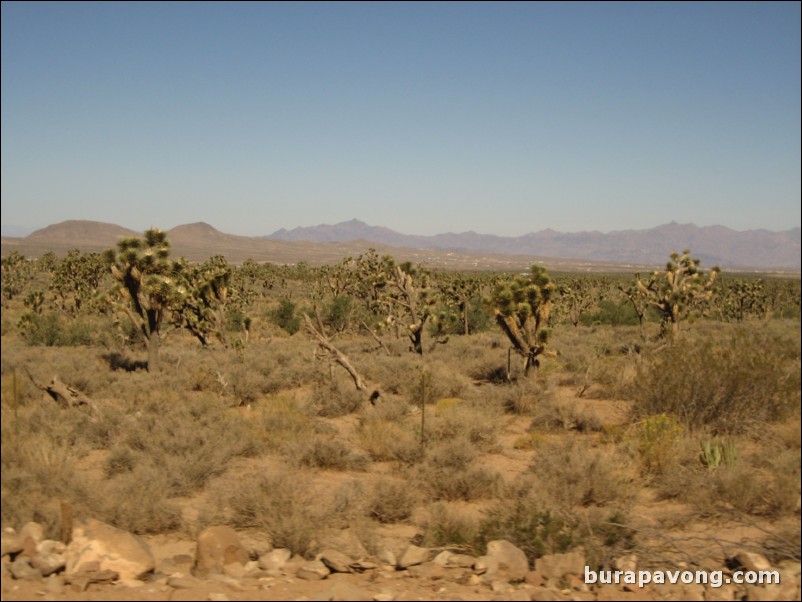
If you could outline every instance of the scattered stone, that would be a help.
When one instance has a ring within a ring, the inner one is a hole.
[[[353,572],[351,566],[353,562],[353,559],[341,552],[331,549],[326,549],[317,555],[317,559],[323,562],[332,572],[345,573],[349,573]]]
[[[422,548],[411,544],[406,549],[401,558],[397,564],[398,568],[405,569],[411,566],[424,563],[430,558],[430,550],[426,548]]]
[[[210,593],[208,596],[208,600],[212,602],[228,602],[230,599],[226,594],[222,593]]]
[[[496,600],[501,600],[515,602],[531,602],[532,599],[528,591],[522,590],[517,589],[515,590],[506,592],[503,597],[496,598]]]
[[[393,551],[388,549],[382,549],[378,554],[378,558],[381,563],[395,567],[398,565],[397,557]]]
[[[44,540],[44,528],[39,523],[33,522],[28,522],[20,529],[19,534],[24,540],[26,537],[30,537],[34,542],[38,543]]]
[[[85,592],[89,584],[94,583],[101,583],[114,581],[119,578],[119,574],[115,571],[106,569],[108,570],[97,570],[76,572],[68,576],[68,580],[71,584],[73,590],[77,592]]]
[[[8,531],[4,531],[0,540],[0,556],[13,555],[18,554],[24,550],[24,540],[20,535],[12,530]]]
[[[500,580],[493,580],[491,583],[491,589],[493,593],[499,594],[506,593],[509,588],[507,582]]]
[[[543,586],[544,580],[542,575],[539,571],[536,570],[527,572],[524,578],[525,583],[537,587]]]
[[[755,571],[772,570],[772,567],[769,561],[763,556],[757,553],[745,551],[740,551],[733,556],[731,560],[732,567],[740,567],[746,570]]]
[[[450,559],[454,554],[446,549],[435,556],[432,562],[441,566],[448,566]]]
[[[553,589],[542,587],[535,587],[530,593],[531,600],[537,602],[543,602],[566,601],[571,600],[571,597],[565,595]]]
[[[586,562],[583,554],[575,552],[570,553],[546,555],[537,559],[535,568],[540,572],[546,581],[553,579],[560,579],[567,575],[583,575]]]
[[[623,571],[637,572],[638,555],[630,554],[615,558],[612,563],[613,569]]]
[[[473,568],[476,561],[476,558],[472,556],[464,554],[452,554],[449,559],[447,566],[451,567],[466,568]]]
[[[196,587],[200,585],[202,581],[191,575],[176,574],[167,578],[166,585],[176,589],[188,589]]]
[[[430,562],[426,562],[421,564],[410,566],[407,570],[410,576],[420,579],[426,579],[434,581],[439,580],[444,578],[446,574],[445,569],[443,566]]]
[[[204,576],[210,573],[222,573],[225,566],[234,563],[239,563],[244,566],[249,560],[249,555],[241,543],[235,531],[228,526],[214,526],[206,529],[198,536],[195,557],[194,574]]]
[[[477,558],[473,568],[477,575],[486,575],[489,577],[493,577],[498,570],[498,559],[492,556],[485,555]]]
[[[31,559],[25,556],[19,556],[9,564],[9,569],[12,575],[16,579],[21,579],[34,580],[43,578],[40,570],[32,566]]]
[[[288,549],[278,548],[260,556],[258,562],[260,568],[267,571],[278,571],[289,561],[292,555],[291,551]]]
[[[229,577],[236,579],[241,579],[245,577],[248,571],[244,565],[239,562],[232,562],[223,566],[223,574]]]
[[[38,569],[44,577],[60,571],[64,569],[66,565],[66,557],[64,553],[44,552],[40,552],[31,559],[32,566]],[[53,542],[57,544],[61,542]]]
[[[76,522],[73,528],[73,539],[66,549],[65,554],[66,566],[65,570],[67,577],[91,571],[104,571],[117,573],[120,579],[126,580],[143,578],[155,569],[155,560],[146,543],[137,536],[93,519]]]
[[[396,598],[395,594],[389,590],[384,589],[379,592],[373,595],[372,599],[377,602],[393,602]]]
[[[298,578],[311,581],[320,580],[327,578],[331,571],[329,569],[324,563],[319,560],[315,560],[306,563],[299,568],[296,574]]]

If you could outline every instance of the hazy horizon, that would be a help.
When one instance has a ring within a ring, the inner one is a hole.
[[[101,221],[137,230],[203,221],[224,232],[249,236],[356,219],[410,235],[465,231],[514,237],[550,228],[562,232],[644,230],[671,222],[781,231],[801,225],[800,4],[789,2],[743,3],[70,3],[2,2],[2,141],[0,189],[2,224],[36,229],[70,219]]]

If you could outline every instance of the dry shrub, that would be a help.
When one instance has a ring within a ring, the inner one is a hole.
[[[435,413],[427,408],[425,431],[426,440],[430,442],[445,441],[457,439],[465,439],[479,449],[488,450],[495,445],[500,430],[503,425],[503,415],[500,407],[478,401],[459,401],[450,403],[438,403]]]
[[[556,507],[570,508],[576,506],[607,505],[612,504],[625,505],[630,502],[634,494],[633,482],[637,476],[629,457],[616,448],[606,447],[594,447],[592,443],[583,439],[572,438],[568,441],[545,442],[536,450],[534,461],[530,468],[544,497],[552,501]]]
[[[596,414],[572,401],[560,400],[550,396],[545,398],[537,404],[531,413],[534,417],[529,429],[556,430],[575,430],[579,432],[596,432],[602,430],[602,422]]]
[[[498,500],[486,509],[474,541],[477,548],[484,550],[488,542],[499,539],[506,539],[523,550],[531,562],[542,555],[565,552],[582,543],[580,521],[564,507],[559,506],[542,495],[540,482],[532,477],[518,480],[515,484],[505,487]]]
[[[329,470],[347,471],[354,470],[358,471],[367,469],[368,458],[351,450],[345,443],[331,435],[316,435],[310,438],[287,444],[284,449],[286,455],[291,462],[298,465]]]
[[[139,464],[130,471],[119,475],[101,486],[98,498],[101,502],[99,507],[95,512],[97,517],[119,528],[136,533],[161,533],[178,529],[181,525],[181,512],[179,506],[170,498],[171,484],[165,474],[151,464]]]
[[[405,464],[414,464],[420,461],[423,452],[419,434],[411,426],[394,421],[387,420],[380,418],[370,418],[362,421],[359,432],[360,443],[374,461],[396,461]]]
[[[262,446],[271,451],[280,451],[288,444],[308,438],[314,431],[314,421],[302,411],[291,394],[282,394],[267,399],[260,405],[258,421],[260,427],[256,434],[260,441]]]
[[[237,528],[255,528],[269,534],[273,546],[277,548],[287,548],[300,555],[308,556],[314,552],[316,534],[328,521],[325,504],[321,503],[319,497],[312,487],[312,475],[302,470],[286,469],[281,471],[252,473],[226,477],[214,484],[208,497],[209,504],[201,515],[201,527],[213,524],[224,524]]]
[[[357,390],[352,384],[344,384],[338,379],[326,379],[318,378],[313,387],[306,411],[312,415],[331,418],[347,415],[358,411],[362,406],[366,398],[365,394]]]
[[[419,500],[419,495],[414,489],[410,488],[408,482],[387,478],[383,478],[374,484],[367,506],[367,512],[370,517],[382,523],[396,523],[408,520]]]
[[[663,413],[672,414],[688,429],[708,428],[715,433],[741,433],[765,422],[779,420],[799,413],[800,403],[799,341],[759,327],[740,327],[730,331],[721,326],[722,332],[716,337],[683,337],[673,345],[655,354],[651,361],[643,364],[631,394],[636,403],[633,409],[637,417]]]
[[[428,517],[423,524],[423,535],[421,545],[431,548],[447,548],[456,549],[466,553],[478,555],[482,553],[477,546],[477,542],[480,526],[477,517],[461,508],[445,502],[436,502],[429,507]]]
[[[493,497],[498,491],[501,481],[499,473],[484,468],[473,466],[476,456],[476,449],[466,438],[460,438],[434,446],[427,454],[425,462],[419,467],[417,477],[425,491],[435,500],[460,500],[469,501]]]

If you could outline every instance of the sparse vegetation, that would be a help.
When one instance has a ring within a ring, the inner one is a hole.
[[[325,528],[352,529],[373,551],[377,529],[418,527],[420,544],[481,555],[488,541],[504,537],[522,548],[530,559],[581,547],[600,567],[623,553],[651,545],[640,533],[654,502],[678,504],[689,520],[735,521],[734,517],[799,524],[800,327],[798,281],[714,282],[701,276],[697,293],[681,300],[682,337],[660,337],[675,324],[668,313],[646,308],[651,292],[638,292],[629,275],[551,276],[539,267],[526,276],[437,273],[369,253],[326,268],[247,263],[239,268],[220,258],[198,267],[169,260],[161,234],[126,242],[107,258],[120,276],[97,276],[98,257],[49,258],[36,264],[13,256],[4,260],[2,355],[2,526],[37,520],[57,537],[59,503],[69,502],[77,514],[96,517],[137,533],[195,532],[213,523],[268,533],[273,545],[310,557],[317,551]],[[95,408],[58,406],[36,387],[54,376],[95,400]],[[304,314],[372,387],[361,390],[301,323]],[[96,294],[112,281],[133,318],[121,323]],[[510,375],[507,362],[510,343],[523,360],[523,369]],[[689,254],[673,261],[677,269],[697,269]],[[71,275],[83,270],[93,275],[84,290]],[[158,353],[141,345],[157,332]]]

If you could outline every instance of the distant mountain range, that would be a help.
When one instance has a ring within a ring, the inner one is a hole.
[[[388,228],[368,225],[356,219],[338,224],[281,230],[261,238],[226,234],[203,222],[179,226],[166,232],[176,254],[198,262],[216,254],[224,255],[229,261],[238,262],[247,258],[278,263],[308,262],[314,265],[337,262],[348,256],[356,256],[371,247],[402,260],[446,268],[512,270],[525,269],[536,260],[555,270],[625,270],[663,266],[671,253],[689,248],[708,267],[716,265],[729,270],[746,269],[800,271],[800,228],[779,232],[756,230],[740,232],[721,226],[700,227],[675,222],[647,230],[629,230],[606,233],[596,232],[562,233],[547,229],[517,237],[505,237],[468,232],[422,236],[401,234]],[[2,255],[17,250],[27,256],[37,256],[49,250],[63,255],[68,249],[79,248],[84,251],[99,251],[114,247],[120,236],[139,236],[143,233],[113,224],[83,220],[71,220],[43,228],[23,237],[2,237]]]
[[[777,233],[765,230],[735,231],[722,226],[699,227],[693,224],[679,224],[675,222],[644,230],[627,230],[604,233],[598,231],[571,233],[562,233],[549,229],[514,237],[504,237],[473,232],[440,234],[431,236],[404,235],[384,227],[370,226],[356,219],[338,224],[279,230],[264,237],[271,240],[325,242],[341,242],[359,240],[384,243],[407,248],[449,250],[457,252],[531,255],[580,260],[592,260],[632,264],[664,264],[672,252],[688,249],[707,266],[719,265],[728,268],[763,268],[800,269],[800,227]]]

